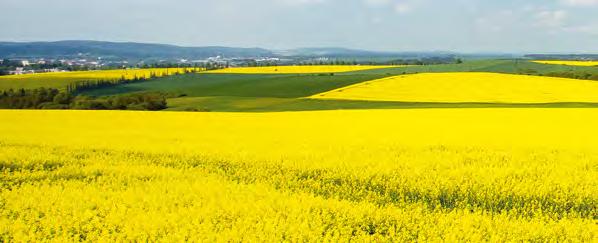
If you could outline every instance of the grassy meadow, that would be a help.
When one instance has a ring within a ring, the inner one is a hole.
[[[520,60],[476,60],[458,64],[388,67],[327,67],[309,66],[232,69],[167,76],[140,82],[121,84],[82,91],[78,95],[104,97],[151,92],[167,94],[168,111],[189,111],[181,112],[51,110],[0,110],[0,242],[139,241],[276,242],[362,242],[596,242],[598,238],[598,100],[598,81],[551,76],[568,75],[590,77],[598,73],[596,67],[546,64]],[[26,78],[20,85],[61,87],[70,80],[55,79],[37,82]],[[14,80],[4,84],[12,87]]]

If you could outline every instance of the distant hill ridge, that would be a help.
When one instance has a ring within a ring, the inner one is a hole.
[[[204,58],[217,56],[240,57],[250,57],[273,56],[272,52],[268,50],[259,48],[244,48],[222,47],[215,46],[207,47],[185,47],[163,44],[154,44],[127,42],[82,41],[58,41],[54,42],[0,42],[0,57],[14,57],[67,56],[75,56],[81,53],[96,56],[103,56],[125,58],[187,58],[191,59],[196,58]]]
[[[81,54],[93,56],[112,57],[124,59],[170,59],[174,58],[197,59],[219,56],[231,58],[286,57],[290,56],[301,57],[378,57],[382,56],[407,57],[448,56],[454,54],[447,52],[390,52],[359,50],[333,47],[325,48],[302,48],[274,51],[261,48],[242,48],[217,46],[197,47],[186,47],[164,44],[155,44],[128,42],[113,42],[99,41],[70,40],[66,41],[44,42],[0,42],[0,58],[55,57],[72,57]]]

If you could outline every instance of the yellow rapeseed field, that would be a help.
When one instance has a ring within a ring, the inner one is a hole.
[[[596,242],[598,238],[598,109],[415,109],[256,113],[202,113],[99,111],[0,110],[0,240],[10,242],[47,241],[205,241],[209,242],[348,241],[421,241],[474,242],[487,241]]]
[[[400,67],[402,66],[364,65],[317,65],[313,66],[278,66],[256,67],[238,67],[230,68],[208,71],[210,73],[225,73],[248,74],[283,74],[306,73],[329,73],[348,72],[357,71],[387,68]]]
[[[460,72],[456,73],[425,73],[409,75],[402,75],[365,82],[315,95],[309,98],[322,99],[336,99],[359,100],[387,101],[422,102],[446,102],[450,103],[469,102],[496,103],[545,103],[568,102],[586,102],[591,103],[598,102],[598,82],[594,81],[548,77],[491,73],[471,73]]]
[[[117,80],[124,79],[131,80],[137,78],[149,78],[153,75],[156,77],[166,76],[188,72],[202,71],[202,68],[152,68],[148,69],[129,69],[107,70],[85,71],[66,72],[46,73],[42,73],[19,75],[0,76],[0,90],[15,89],[30,89],[43,87],[48,88],[55,88],[64,89],[69,84],[80,81],[103,80]]]
[[[532,62],[543,64],[561,65],[576,66],[598,66],[598,61],[568,61],[550,60],[537,60],[539,61],[534,61]]]

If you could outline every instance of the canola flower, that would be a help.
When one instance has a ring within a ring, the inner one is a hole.
[[[423,109],[419,110],[376,110],[258,113],[185,113],[167,112],[0,110],[0,166],[1,170],[0,207],[0,238],[4,241],[267,241],[495,241],[554,241],[593,242],[598,239],[598,152],[595,148],[598,144],[598,109]]]
[[[290,74],[313,73],[331,73],[348,72],[378,69],[400,67],[402,66],[380,65],[315,65],[313,66],[277,66],[255,67],[237,67],[208,71],[208,73],[221,73],[244,74]]]
[[[80,81],[101,80],[109,81],[112,80],[121,80],[119,79],[132,80],[138,78],[162,77],[189,72],[194,72],[203,71],[203,68],[150,68],[148,69],[129,69],[107,70],[81,71],[50,73],[41,73],[18,75],[0,76],[0,90],[15,89],[31,89],[43,87],[48,88],[55,88],[64,89],[69,84]]]
[[[470,102],[495,103],[544,103],[567,102],[586,102],[591,103],[598,102],[598,82],[592,81],[550,77],[489,73],[469,73],[460,72],[456,73],[426,73],[395,76],[361,83],[314,95],[309,98],[320,99],[365,100],[380,101],[429,102],[445,102],[449,103]]]
[[[598,61],[569,61],[551,60],[540,60],[536,61],[533,61],[533,62],[541,64],[561,65],[574,66],[598,66]]]

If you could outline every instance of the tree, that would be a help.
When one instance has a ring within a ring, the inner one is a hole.
[[[67,105],[70,104],[72,97],[69,93],[61,92],[54,96],[53,101],[54,103],[59,104]]]

